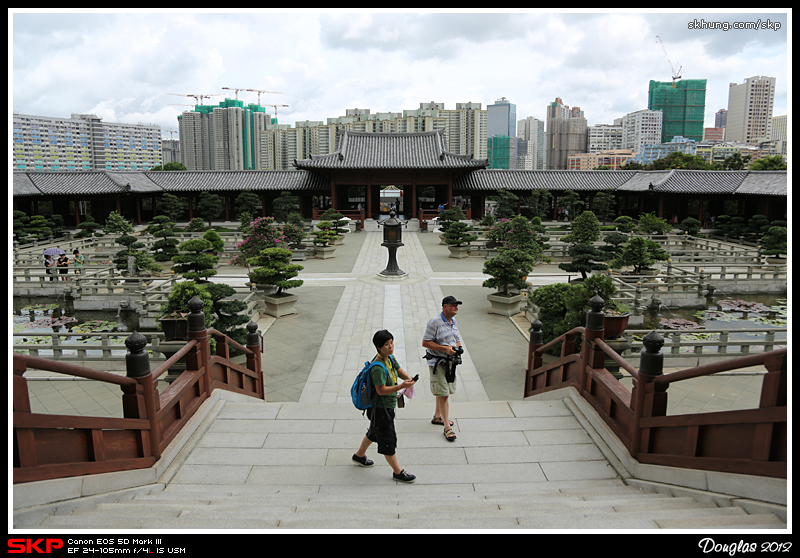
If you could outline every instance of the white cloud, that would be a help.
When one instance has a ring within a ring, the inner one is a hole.
[[[670,81],[669,63],[655,37],[660,34],[676,70],[682,65],[684,78],[708,78],[706,125],[712,125],[715,110],[727,107],[728,84],[759,74],[777,77],[776,115],[787,113],[788,58],[786,14],[727,13],[543,13],[457,13],[315,12],[295,10],[282,13],[262,10],[257,12],[206,13],[161,11],[154,13],[13,13],[13,111],[57,117],[94,109],[107,121],[145,121],[177,129],[176,117],[184,108],[169,103],[193,103],[192,98],[173,97],[167,93],[234,93],[221,87],[239,87],[284,92],[261,95],[262,104],[287,104],[277,110],[282,123],[342,116],[347,108],[367,108],[374,112],[397,112],[417,108],[420,102],[438,101],[453,109],[456,102],[479,102],[485,106],[504,96],[517,105],[517,117],[544,116],[545,106],[556,97],[584,110],[590,124],[610,122],[626,113],[646,107],[648,80]],[[709,21],[779,21],[781,30],[690,30],[687,25],[695,19]],[[239,92],[239,99],[256,103],[255,92]],[[217,103],[221,96],[203,102]]]

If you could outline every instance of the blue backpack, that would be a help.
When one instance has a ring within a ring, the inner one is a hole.
[[[358,409],[363,411],[362,414],[368,409],[376,405],[379,398],[380,397],[371,381],[370,371],[375,366],[381,366],[388,375],[388,371],[383,363],[376,359],[371,362],[367,361],[362,369],[358,374],[351,388],[351,396],[354,406]]]

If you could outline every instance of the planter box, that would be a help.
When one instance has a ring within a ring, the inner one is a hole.
[[[454,258],[461,259],[469,257],[469,246],[448,246],[450,253],[450,258]]]
[[[188,320],[185,318],[181,319],[173,318],[162,318],[157,321],[161,324],[165,335],[165,341],[181,340],[185,341],[188,340]]]
[[[266,313],[271,316],[278,318],[289,315],[296,314],[297,312],[294,308],[294,304],[298,299],[297,295],[285,294],[281,294],[280,296],[274,295],[268,295],[263,297],[266,308]]]
[[[630,316],[629,312],[622,315],[604,315],[604,339],[613,339],[621,336],[627,327]]]
[[[487,300],[491,303],[492,307],[489,311],[489,313],[501,315],[509,317],[521,312],[520,305],[523,298],[522,294],[508,296],[498,293],[494,293],[487,296]]]
[[[336,247],[334,246],[315,246],[315,255],[317,258],[326,259],[335,258],[334,254]]]

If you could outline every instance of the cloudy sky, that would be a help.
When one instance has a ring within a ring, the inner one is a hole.
[[[9,18],[12,66],[8,112],[68,118],[71,113],[92,112],[107,122],[152,123],[177,130],[176,115],[189,108],[170,104],[194,104],[194,98],[169,94],[220,94],[203,102],[211,105],[235,94],[222,87],[282,92],[261,95],[261,104],[279,104],[278,119],[283,124],[341,116],[347,108],[368,108],[374,113],[417,109],[420,102],[443,102],[449,110],[459,102],[480,102],[484,108],[503,96],[517,105],[517,117],[545,117],[545,106],[559,96],[566,105],[582,107],[589,124],[609,123],[629,112],[647,108],[648,80],[671,81],[672,69],[656,36],[660,36],[676,71],[680,68],[684,79],[708,79],[705,126],[714,126],[714,112],[727,107],[729,83],[760,74],[778,78],[774,115],[788,114],[790,66],[787,38],[792,14],[748,12],[685,13],[595,12],[481,12],[451,13],[330,11],[314,10],[242,12],[174,11],[89,13],[85,12],[10,11]],[[760,23],[759,29],[695,29],[692,24],[703,22],[732,26],[736,22]],[[239,91],[239,99],[256,103],[256,92]]]

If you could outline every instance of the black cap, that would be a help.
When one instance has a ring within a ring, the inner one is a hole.
[[[463,304],[462,301],[457,300],[454,296],[447,296],[442,300],[442,304],[443,306],[447,304],[459,304],[457,305]]]

